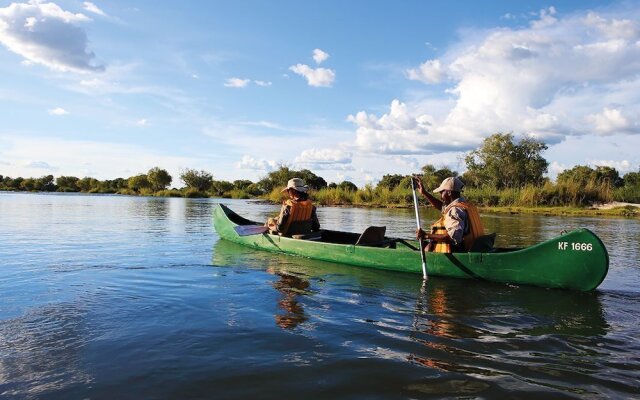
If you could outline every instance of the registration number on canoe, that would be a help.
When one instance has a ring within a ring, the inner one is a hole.
[[[584,251],[592,251],[594,246],[590,243],[579,243],[559,242],[558,244],[558,248],[559,250],[563,250]]]

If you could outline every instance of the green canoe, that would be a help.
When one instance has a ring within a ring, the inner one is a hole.
[[[547,241],[525,248],[497,248],[484,252],[455,253],[451,254],[426,253],[427,266],[429,275],[483,280],[497,282],[531,285],[549,288],[560,288],[587,291],[595,289],[604,279],[607,273],[609,261],[607,252],[601,240],[588,229],[577,229]],[[246,234],[252,230],[259,231],[262,224],[243,218],[222,204],[217,204],[214,210],[214,227],[221,238],[256,249],[301,256],[326,261],[363,267],[422,274],[420,253],[417,249],[417,241],[387,238],[377,246],[355,245],[361,234],[324,230],[318,236],[307,239],[290,238],[266,233]],[[237,231],[244,232],[241,236]]]

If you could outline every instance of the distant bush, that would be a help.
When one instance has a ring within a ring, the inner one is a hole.
[[[183,193],[179,190],[175,189],[172,189],[168,190],[161,190],[157,192],[155,192],[154,196],[159,197],[183,197]]]

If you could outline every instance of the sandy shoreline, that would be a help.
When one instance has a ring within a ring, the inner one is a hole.
[[[594,208],[602,210],[607,210],[619,207],[625,207],[627,206],[636,207],[640,208],[640,204],[635,203],[615,202],[616,201],[604,204],[594,204],[593,207]]]

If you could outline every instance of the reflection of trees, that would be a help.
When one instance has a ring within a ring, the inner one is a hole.
[[[280,280],[273,282],[273,287],[281,293],[282,297],[278,302],[278,306],[284,313],[275,315],[276,324],[284,329],[293,329],[308,319],[301,304],[297,301],[297,297],[302,294],[305,294],[310,285],[308,281],[297,276],[277,271],[270,268],[267,271],[278,276]]]
[[[35,312],[10,320],[4,320],[0,326],[0,386],[4,396],[30,397],[50,393],[78,384],[87,385],[93,378],[84,371],[81,356],[87,334],[84,330],[85,312],[73,304],[59,304],[39,309]]]

